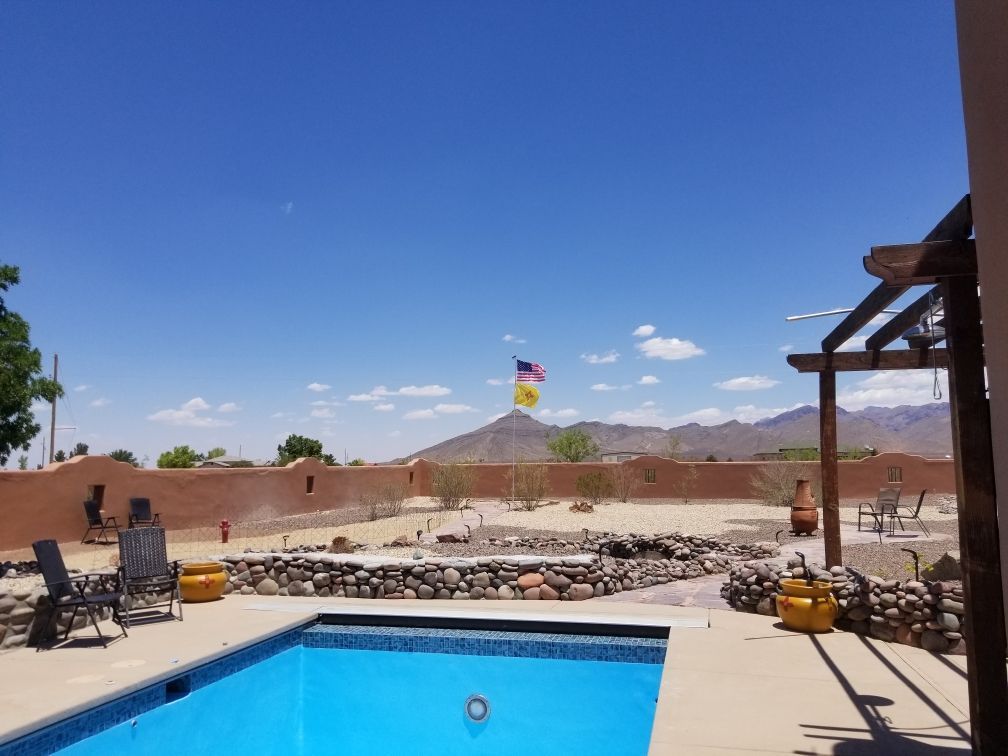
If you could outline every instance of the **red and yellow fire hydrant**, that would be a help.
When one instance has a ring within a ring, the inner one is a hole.
[[[229,520],[221,520],[219,526],[221,533],[221,543],[228,543],[230,524]]]

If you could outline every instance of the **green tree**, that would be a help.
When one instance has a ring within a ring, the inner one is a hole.
[[[712,453],[707,455],[705,459],[706,462],[716,462],[718,461],[717,457],[713,454]]]
[[[64,462],[68,459],[65,453],[61,448],[61,450],[57,450],[53,456],[53,462]]]
[[[206,459],[213,459],[217,457],[225,456],[227,453],[226,449],[222,447],[216,447],[209,450],[206,455]]]
[[[40,351],[32,347],[29,336],[29,325],[20,315],[7,309],[2,294],[20,282],[19,268],[8,265],[0,265],[0,465],[5,465],[13,450],[27,451],[32,440],[41,430],[31,409],[33,402],[41,400],[51,402],[64,393],[60,384],[43,376]]]
[[[28,469],[28,456],[23,454],[18,457],[18,469],[23,471]]]
[[[365,466],[366,464],[364,459],[358,457],[348,462],[348,466]]]
[[[139,467],[139,463],[134,454],[130,451],[123,449],[116,449],[110,452],[109,452],[107,456],[118,461],[127,463],[135,467]]]
[[[72,458],[76,456],[87,456],[89,449],[89,445],[82,442],[78,442],[70,453],[68,458]]]
[[[597,454],[600,446],[585,432],[579,429],[567,429],[548,439],[546,443],[547,448],[557,459],[568,462],[580,462]]]
[[[203,457],[187,445],[173,447],[175,448],[171,451],[164,452],[158,457],[157,464],[157,468],[190,468],[194,467],[196,461],[200,461]]]
[[[275,464],[279,466],[284,466],[299,458],[316,457],[325,464],[333,466],[339,464],[331,454],[323,453],[323,447],[322,442],[317,440],[291,433],[282,445],[278,445],[277,450],[278,454]]]

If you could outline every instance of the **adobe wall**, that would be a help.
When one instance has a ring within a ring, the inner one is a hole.
[[[103,508],[107,516],[117,516],[121,525],[126,526],[129,497],[148,497],[168,529],[216,526],[220,520],[254,520],[333,509],[356,504],[361,493],[395,481],[407,485],[410,497],[430,495],[433,464],[419,459],[409,465],[328,467],[314,459],[299,460],[284,468],[198,469],[167,470],[139,469],[103,456],[83,456],[36,471],[0,471],[0,549],[25,548],[37,539],[52,538],[63,541],[81,538],[86,526],[82,505],[90,486],[104,485]],[[685,463],[658,457],[642,457],[622,464],[636,471],[643,482],[646,468],[655,470],[655,483],[639,485],[636,497],[673,499],[682,497],[682,484],[692,467],[697,475],[689,487],[689,499],[751,499],[751,478],[762,467],[780,462]],[[854,462],[839,463],[841,497],[874,499],[880,486],[886,485],[888,467],[900,467],[907,496],[925,488],[941,493],[955,492],[952,460],[932,460],[900,454],[884,454]],[[576,497],[576,479],[587,472],[611,470],[616,465],[599,463],[549,463],[550,498]],[[480,498],[498,498],[510,491],[510,464],[477,464],[474,495]],[[312,494],[307,492],[307,477],[313,476]]]

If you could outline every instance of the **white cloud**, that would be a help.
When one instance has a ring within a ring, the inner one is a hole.
[[[230,413],[237,412],[241,410],[240,406],[233,402],[226,402],[221,404],[217,408],[217,412],[222,413]]]
[[[631,387],[628,385],[617,386],[604,383],[600,383],[590,386],[590,390],[603,392],[607,391],[626,390]]]
[[[285,215],[290,215],[294,208],[294,201],[288,201],[282,205],[282,209]]]
[[[683,425],[691,423],[697,423],[701,425],[713,425],[722,423],[732,419],[728,414],[717,408],[710,407],[701,409],[673,418],[673,425]]]
[[[868,337],[868,334],[861,334],[852,337],[839,346],[836,351],[841,352],[861,351],[865,349],[865,343]]]
[[[642,403],[640,407],[647,408],[656,406],[656,402],[652,401],[649,400]]]
[[[437,416],[433,409],[425,409],[423,410],[416,410],[406,413],[402,418],[406,420],[424,420],[435,419]]]
[[[610,422],[630,425],[667,427],[672,424],[669,419],[653,401],[649,401],[636,408],[627,410],[621,410],[611,413],[609,417]]]
[[[314,382],[309,384],[306,388],[311,391],[319,393],[329,390],[331,387],[330,385],[317,382]]]
[[[324,407],[329,406],[333,407],[344,406],[341,402],[333,400],[315,400],[310,403],[310,406],[317,407]]]
[[[508,380],[507,383],[513,386],[516,382],[515,376],[511,376]]]
[[[282,412],[278,411],[270,415],[270,419],[282,419],[286,418],[293,417],[293,413],[287,412]]]
[[[30,410],[33,414],[37,414],[49,411],[51,409],[51,405],[39,402],[35,402],[30,405]]]
[[[837,404],[848,410],[854,411],[870,406],[891,407],[901,405],[918,405],[941,401],[934,398],[933,391],[934,373],[926,370],[908,370],[904,371],[890,371],[877,373],[846,388],[839,391],[837,395]],[[948,397],[948,377],[946,371],[940,370],[938,376],[943,397]]]
[[[335,417],[335,414],[331,408],[327,407],[320,407],[312,410],[311,409],[310,416],[314,418],[322,418],[326,419]]]
[[[619,358],[619,353],[614,350],[610,350],[602,355],[594,354],[582,354],[580,358],[589,364],[608,364],[615,363]]]
[[[644,375],[636,382],[640,385],[654,385],[660,383],[660,380],[656,376],[650,375]]]
[[[393,430],[387,434],[388,436],[393,438],[398,437],[402,434],[400,430]]]
[[[704,350],[696,346],[692,341],[675,338],[668,338],[654,337],[636,345],[637,349],[650,359],[677,360],[686,359],[706,354]]]
[[[411,385],[400,388],[396,393],[403,396],[422,397],[428,397],[448,395],[452,393],[452,389],[435,384],[434,385],[416,386]]]
[[[181,405],[180,409],[164,409],[147,416],[149,420],[175,426],[210,428],[211,427],[227,427],[235,424],[232,422],[197,414],[211,408],[201,397],[196,397]]]
[[[574,417],[580,414],[578,410],[571,408],[567,408],[563,409],[555,410],[545,409],[539,412],[539,417],[544,418],[558,418],[558,419]]]
[[[789,353],[795,348],[793,344],[788,343],[778,347],[778,351],[784,353]]]
[[[500,379],[495,378],[491,378],[486,380],[486,384],[493,386],[498,386],[503,385],[504,381]]]
[[[522,344],[526,343],[526,339],[518,337],[511,334],[505,334],[502,339],[502,341],[512,343],[518,344]]]
[[[509,415],[509,412],[504,412],[487,417],[487,424],[492,423],[501,418]]]
[[[82,385],[75,386],[73,390],[76,392],[80,392],[85,391],[91,388],[91,385],[87,384],[80,384]]]
[[[780,384],[780,381],[761,375],[754,375],[752,376],[742,376],[719,382],[712,384],[717,388],[729,391],[751,391],[768,389]]]
[[[380,397],[370,393],[364,393],[362,394],[352,394],[347,397],[348,401],[355,402],[366,402],[377,401]]]
[[[434,411],[439,414],[459,414],[473,412],[477,412],[478,410],[466,404],[438,404],[434,406]]]
[[[377,411],[386,412],[395,410],[395,405],[391,403],[383,403],[374,405],[373,409]]]
[[[632,335],[636,337],[646,338],[652,336],[656,330],[655,326],[648,324],[638,326],[633,332]]]
[[[104,397],[101,397],[91,401],[89,404],[90,407],[100,408],[109,405],[112,401]]]
[[[773,408],[759,408],[753,405],[749,405],[737,406],[732,410],[731,415],[740,422],[747,423],[753,423],[759,420],[779,415],[785,412],[805,406],[805,403],[797,403],[789,407]]]

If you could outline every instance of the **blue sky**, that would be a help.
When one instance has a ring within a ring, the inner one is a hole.
[[[58,448],[83,440],[96,453],[123,446],[150,458],[178,443],[269,457],[288,432],[314,436],[339,456],[391,459],[476,427],[511,407],[510,390],[511,354],[546,365],[549,376],[534,415],[564,425],[587,418],[661,425],[755,419],[817,398],[817,381],[786,366],[785,351],[813,351],[836,320],[785,323],[785,315],[855,305],[875,284],[859,263],[872,244],[915,242],[968,190],[952,4],[632,3],[537,4],[76,4],[0,4],[0,88],[0,261],[21,266],[22,282],[7,299],[27,319],[48,366],[57,351],[67,396],[58,408]],[[839,402],[847,407],[932,401],[931,375],[842,377]]]

